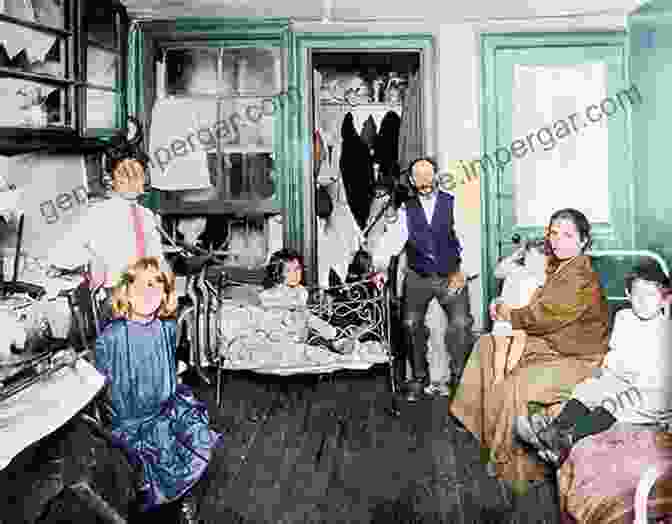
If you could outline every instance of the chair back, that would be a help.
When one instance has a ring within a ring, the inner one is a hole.
[[[635,265],[647,258],[655,260],[659,265],[662,271],[669,277],[670,273],[668,264],[659,254],[649,250],[624,250],[615,249],[611,250],[591,250],[585,253],[592,258],[593,269],[598,272],[601,284],[606,296],[609,305],[610,319],[610,329],[613,325],[613,319],[616,312],[624,307],[628,307],[629,301],[625,291],[625,278]]]
[[[640,478],[636,489],[634,501],[634,524],[648,524],[648,498],[653,487],[657,480],[665,474],[669,472],[669,465],[667,469],[662,464],[653,465],[646,469]]]

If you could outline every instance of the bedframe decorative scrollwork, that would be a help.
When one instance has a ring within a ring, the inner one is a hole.
[[[329,288],[309,288],[309,300],[304,312],[318,318],[333,327],[336,336],[327,340],[320,333],[310,330],[305,339],[296,344],[287,344],[273,338],[275,333],[269,333],[267,327],[270,311],[262,308],[258,305],[222,298],[224,287],[242,285],[222,277],[218,291],[218,313],[215,318],[216,325],[217,369],[217,396],[219,401],[223,384],[223,374],[227,371],[247,370],[257,373],[285,376],[303,374],[329,374],[342,370],[367,370],[378,364],[389,366],[392,391],[397,390],[392,371],[392,353],[390,345],[390,318],[389,295],[387,287],[378,289],[369,279]],[[287,361],[271,359],[264,361],[275,349],[286,352]],[[342,342],[353,341],[350,351],[341,352]],[[293,352],[292,345],[301,350]]]

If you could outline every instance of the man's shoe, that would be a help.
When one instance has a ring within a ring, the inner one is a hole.
[[[423,381],[413,380],[407,383],[406,388],[406,392],[405,397],[408,402],[416,402],[423,398],[424,386]]]
[[[424,388],[424,393],[427,395],[434,396],[447,397],[451,395],[453,391],[449,384],[445,383],[432,383]]]

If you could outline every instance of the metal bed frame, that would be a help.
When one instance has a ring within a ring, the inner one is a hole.
[[[371,280],[363,280],[329,288],[307,288],[312,299],[308,301],[308,311],[335,326],[337,332],[336,341],[344,339],[356,332],[362,337],[366,337],[382,345],[387,358],[384,364],[388,366],[390,385],[394,398],[399,390],[394,371],[394,357],[390,342],[390,297],[388,284],[380,290],[373,291]],[[217,366],[217,405],[221,407],[223,384],[224,371],[237,371],[238,369],[227,366],[228,356],[210,353],[216,359],[212,362]],[[245,284],[229,280],[225,274],[220,274],[214,302],[220,305],[226,301],[222,296],[225,287]],[[325,347],[319,336],[311,333],[307,340],[307,344]],[[348,367],[341,367],[319,372],[305,371],[319,376],[330,375]],[[220,326],[219,307],[217,309],[215,321],[215,330],[219,334]],[[392,409],[396,413],[396,405]],[[214,303],[212,296],[210,304]]]

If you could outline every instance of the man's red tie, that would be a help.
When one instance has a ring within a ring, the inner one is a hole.
[[[142,210],[138,204],[132,204],[130,207],[131,211],[131,215],[134,226],[136,241],[136,256],[139,258],[145,257],[145,240],[142,216]]]

